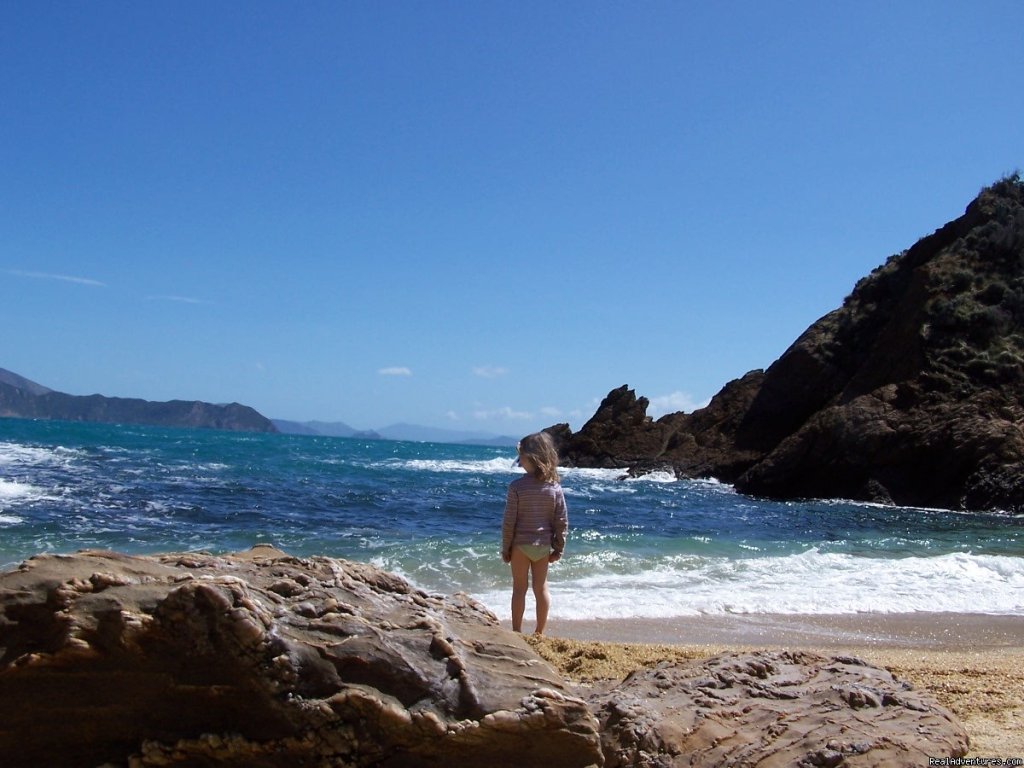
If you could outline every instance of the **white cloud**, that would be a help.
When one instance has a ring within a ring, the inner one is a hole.
[[[648,410],[648,415],[657,418],[666,414],[682,411],[690,412],[708,405],[708,400],[701,402],[694,399],[691,394],[680,391],[676,391],[667,395],[651,398]]]
[[[475,411],[473,415],[475,419],[483,421],[498,419],[528,420],[533,418],[533,414],[523,411],[517,411],[507,406],[490,410],[483,409]]]
[[[473,373],[477,376],[490,379],[504,376],[508,374],[508,369],[503,367],[495,366],[477,366],[472,369]]]
[[[446,414],[447,418],[452,421],[461,421],[461,416],[453,410],[449,410]]]
[[[16,270],[5,270],[10,274],[17,276],[38,279],[56,280],[74,283],[82,285],[105,287],[106,284],[100,281],[89,278],[40,272]]]
[[[388,376],[412,376],[412,372],[408,367],[400,366],[394,366],[392,367],[386,367],[378,370],[378,374]]]
[[[561,417],[562,413],[560,409],[553,407],[542,407],[540,410],[541,415],[552,418],[556,418]]]

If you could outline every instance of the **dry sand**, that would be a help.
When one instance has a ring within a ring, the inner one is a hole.
[[[885,669],[917,688],[927,690],[962,721],[971,739],[969,757],[1002,759],[1004,765],[1024,765],[1024,617],[941,614],[792,617],[775,616],[579,622],[551,621],[546,638],[528,638],[538,653],[557,667],[567,679],[584,684],[620,680],[632,670],[665,661],[703,658],[724,652],[760,649],[799,648],[825,655],[848,654]]]

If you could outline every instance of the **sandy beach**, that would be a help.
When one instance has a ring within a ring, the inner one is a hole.
[[[854,655],[930,693],[960,719],[972,740],[968,757],[1001,759],[1003,765],[1024,765],[1024,617],[959,614],[862,614],[837,616],[747,616],[611,621],[550,621],[547,637],[528,639],[540,655],[558,667],[567,679],[583,684],[621,679],[632,670],[666,661],[708,657],[722,652],[758,649],[799,648],[824,655]]]

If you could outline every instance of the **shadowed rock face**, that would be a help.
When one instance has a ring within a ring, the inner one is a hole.
[[[501,628],[493,615],[466,596],[441,597],[417,591],[402,579],[368,565],[321,557],[300,559],[265,546],[237,555],[174,554],[142,558],[89,550],[73,556],[39,556],[0,576],[0,766],[51,766],[245,766],[249,768],[296,766],[551,766],[923,765],[922,755],[964,755],[967,736],[948,712],[883,671],[849,659],[827,659],[807,654],[741,654],[637,673],[609,692],[587,691],[585,699],[516,635]]]
[[[601,761],[595,722],[581,699],[570,694],[561,678],[517,636],[502,629],[491,614],[468,598],[428,596],[396,577],[363,564],[325,558],[295,559],[269,548],[222,558],[194,554],[139,558],[101,552],[35,557],[0,579],[0,764],[7,766],[96,766],[102,764],[268,766],[327,765],[522,765],[522,755],[542,754],[556,765],[585,766]]]
[[[716,477],[749,494],[775,498],[845,498],[954,509],[1024,509],[1024,259],[1024,183],[1015,175],[984,190],[962,215],[862,279],[841,307],[812,324],[766,371],[753,371],[730,383],[706,407],[691,414],[670,414],[656,421],[646,417],[647,401],[624,386],[611,392],[590,421],[575,435],[564,424],[552,428],[567,464],[628,467],[638,471],[664,465],[687,477]]]

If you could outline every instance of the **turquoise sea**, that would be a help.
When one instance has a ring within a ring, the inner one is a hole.
[[[298,556],[318,554],[366,561],[400,574],[428,592],[469,592],[502,618],[508,618],[509,573],[498,554],[506,485],[518,475],[513,449],[434,444],[0,419],[0,568],[8,568],[36,553],[108,548],[130,553],[200,550],[222,553],[266,542]],[[565,558],[550,570],[554,619],[623,619],[725,614],[846,614],[872,612],[945,612],[1024,615],[1024,517],[993,513],[966,513],[829,501],[778,503],[743,497],[719,482],[678,480],[663,474],[627,480],[616,470],[564,469],[563,480],[572,526]]]

